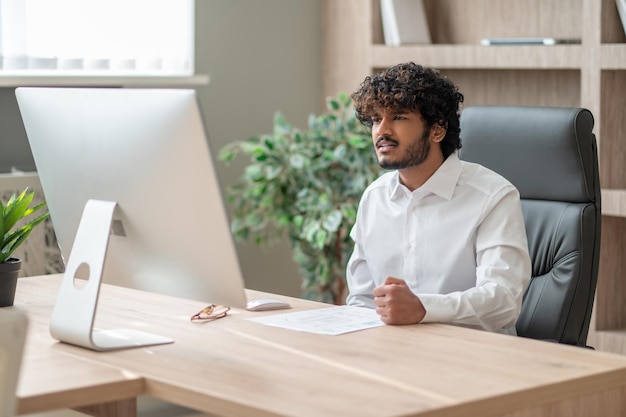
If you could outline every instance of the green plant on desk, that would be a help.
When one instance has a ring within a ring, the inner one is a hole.
[[[27,188],[18,195],[14,193],[6,203],[0,202],[0,307],[13,306],[18,276],[21,268],[21,259],[12,257],[15,250],[22,245],[35,227],[49,217],[49,211],[34,217],[41,210],[46,206],[45,202],[31,207],[35,194]]]
[[[46,206],[45,202],[32,207],[31,206],[34,196],[34,192],[28,192],[28,188],[18,195],[13,194],[9,200],[4,205],[0,200],[0,208],[1,212],[0,221],[0,263],[5,263],[19,246],[24,242],[35,227],[49,217],[49,213],[46,212],[28,221],[24,221]]]
[[[293,258],[303,277],[304,298],[342,304],[345,285],[345,269],[352,247],[349,232],[355,221],[358,202],[363,191],[380,173],[371,144],[370,133],[355,117],[351,99],[347,94],[339,94],[337,98],[327,99],[328,113],[310,116],[307,129],[301,130],[290,125],[279,111],[274,115],[272,133],[252,137],[247,140],[234,142],[221,149],[219,159],[229,164],[240,152],[250,159],[239,182],[229,187],[227,199],[233,211],[231,228],[236,239],[262,245],[274,244],[287,235],[291,244]]]

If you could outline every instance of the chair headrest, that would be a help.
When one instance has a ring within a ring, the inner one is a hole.
[[[599,182],[597,176],[597,154],[595,137],[592,132],[594,121],[590,111],[582,108],[535,107],[523,106],[474,106],[465,108],[461,114],[461,134],[462,146],[459,155],[462,160],[479,163],[502,175],[518,188],[522,198],[529,199],[552,200],[575,202],[594,202],[599,196]]]

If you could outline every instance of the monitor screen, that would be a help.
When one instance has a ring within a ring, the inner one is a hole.
[[[16,93],[25,128],[62,254],[65,260],[69,258],[84,208],[89,199],[116,203],[101,282],[235,307],[245,307],[246,300],[242,275],[196,94],[194,90],[103,88],[54,88],[20,87]]]

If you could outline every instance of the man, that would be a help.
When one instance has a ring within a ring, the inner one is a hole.
[[[424,322],[443,322],[510,334],[514,334],[524,292],[530,280],[531,266],[518,191],[509,181],[484,167],[459,160],[457,151],[461,146],[460,136],[459,106],[463,98],[456,85],[436,71],[413,63],[403,63],[366,79],[352,96],[359,121],[370,127],[375,151],[381,168],[390,170],[367,187],[360,202],[356,223],[351,232],[354,250],[347,267],[348,295],[346,304],[374,308],[386,324],[410,324]]]

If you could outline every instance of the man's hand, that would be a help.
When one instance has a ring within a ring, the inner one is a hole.
[[[404,280],[392,277],[387,277],[384,283],[373,290],[374,300],[376,307],[376,312],[381,316],[381,320],[386,324],[413,324],[421,322],[425,316],[426,311],[420,299],[409,289]]]

